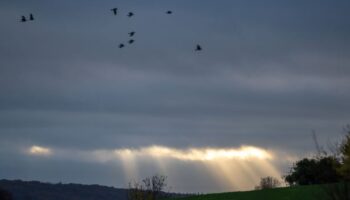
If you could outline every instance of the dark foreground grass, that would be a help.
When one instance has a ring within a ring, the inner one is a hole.
[[[311,186],[300,186],[281,188],[261,190],[244,192],[234,192],[224,193],[210,194],[194,196],[187,197],[175,199],[178,200],[320,200],[327,199],[324,191],[321,186],[313,185]]]

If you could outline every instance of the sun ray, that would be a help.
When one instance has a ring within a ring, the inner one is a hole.
[[[128,178],[139,176],[136,162],[145,158],[153,159],[155,167],[160,169],[160,173],[164,173],[168,171],[167,163],[169,159],[174,160],[178,160],[182,162],[193,162],[202,163],[202,166],[205,166],[208,171],[208,175],[212,177],[216,177],[216,182],[220,184],[221,191],[236,190],[246,190],[253,189],[255,184],[257,184],[261,177],[266,176],[272,176],[279,177],[280,175],[277,169],[273,166],[274,154],[266,150],[252,146],[244,146],[237,148],[197,148],[179,149],[162,146],[155,146],[144,147],[136,149],[117,149],[115,152],[123,162],[125,172]]]

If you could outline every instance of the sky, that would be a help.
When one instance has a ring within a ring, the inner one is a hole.
[[[282,177],[298,158],[309,156],[316,152],[311,133],[315,131],[320,144],[326,148],[341,138],[344,126],[350,123],[350,17],[349,12],[350,2],[345,0],[322,0],[318,1],[292,0],[279,1],[275,0],[216,0],[123,0],[87,1],[1,0],[0,8],[0,179],[18,179],[51,182],[98,184],[127,188],[128,182],[157,174],[165,174],[168,178],[168,184],[173,192],[215,192],[253,189],[262,176]],[[119,50],[118,44],[128,42],[130,31],[135,31],[135,43]],[[32,12],[36,20],[20,23],[22,14],[28,17]],[[114,16],[110,9],[118,6],[118,15]],[[194,51],[197,44],[202,45],[203,51]],[[133,11],[134,17],[128,18],[126,14]],[[173,15],[164,14],[168,10],[173,10]]]

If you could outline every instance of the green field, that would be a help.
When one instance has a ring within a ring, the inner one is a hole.
[[[301,186],[282,188],[271,189],[251,191],[245,192],[234,192],[224,193],[210,194],[194,196],[182,198],[178,198],[177,200],[318,200],[327,199],[323,190],[321,186],[313,185],[315,186]]]

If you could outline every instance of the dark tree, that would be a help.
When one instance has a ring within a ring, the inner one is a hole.
[[[254,188],[259,190],[262,189],[270,189],[275,188],[281,185],[280,181],[278,179],[270,176],[267,177],[265,177],[261,178],[260,183],[259,185]]]
[[[339,173],[342,181],[336,184],[328,184],[323,186],[323,188],[326,193],[329,200],[350,200],[350,127],[349,125],[344,128],[346,134],[341,143],[337,147],[336,156],[340,162],[337,168],[337,172]]]
[[[340,157],[341,165],[338,170],[338,171],[341,175],[345,181],[350,181],[350,127],[349,125],[345,128],[346,134],[339,148],[339,151],[341,155]]]
[[[318,184],[333,183],[337,182],[342,179],[337,172],[337,169],[340,165],[339,161],[331,156],[327,156],[329,157],[325,157],[317,159],[311,159],[305,158],[295,163],[295,164],[292,168],[290,173],[285,177],[285,181],[292,185],[307,185]]]
[[[164,197],[165,193],[164,190],[167,185],[166,181],[167,177],[162,175],[154,175],[154,176],[143,179],[141,183],[139,182],[134,182],[133,184],[129,183],[129,188],[128,199],[131,200],[157,200],[162,197]]]

